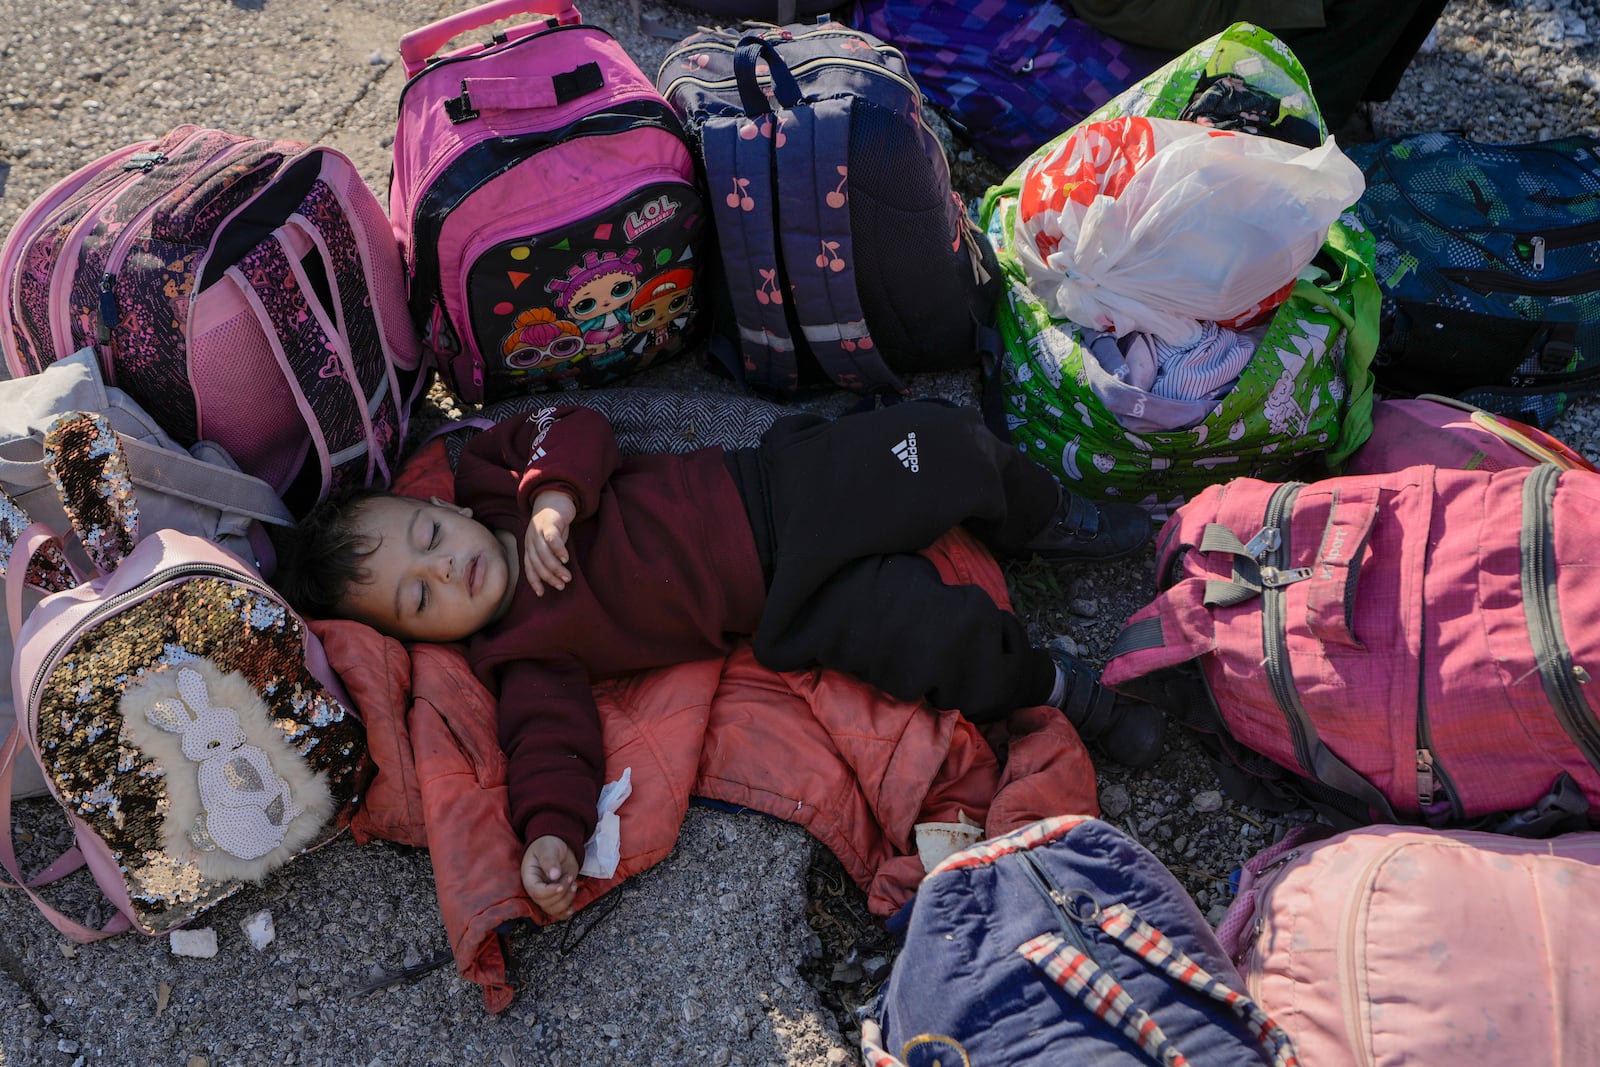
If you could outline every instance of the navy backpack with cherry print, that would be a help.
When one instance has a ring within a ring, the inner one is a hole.
[[[752,389],[784,397],[811,385],[836,385],[863,393],[903,393],[902,374],[976,366],[977,328],[989,325],[998,282],[991,251],[955,195],[942,145],[923,120],[921,95],[899,51],[869,34],[823,20],[817,24],[702,30],[686,38],[666,55],[656,85],[684,121],[700,156],[725,288],[727,323],[723,363],[734,377]]]

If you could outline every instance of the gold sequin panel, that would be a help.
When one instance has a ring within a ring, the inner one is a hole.
[[[325,773],[339,816],[331,822],[323,839],[345,824],[367,771],[364,729],[305,667],[303,625],[280,601],[250,587],[221,578],[195,577],[180,581],[92,628],[80,637],[49,678],[41,698],[38,733],[45,768],[69,807],[103,838],[119,861],[141,929],[154,934],[178,925],[237,891],[243,883],[206,879],[192,864],[178,861],[162,850],[162,826],[167,806],[163,768],[121,741],[120,698],[126,687],[150,671],[171,670],[203,656],[223,672],[238,671],[253,684],[272,713],[273,724],[313,771]]]

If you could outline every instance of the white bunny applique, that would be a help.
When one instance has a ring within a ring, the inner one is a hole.
[[[165,770],[168,803],[163,840],[176,857],[194,862],[207,877],[257,879],[311,841],[326,818],[332,803],[322,777],[312,773],[272,727],[269,712],[256,690],[238,673],[224,675],[202,661],[130,687],[123,695],[124,735]]]
[[[201,811],[189,836],[202,851],[215,847],[243,859],[257,859],[280,845],[288,822],[302,811],[292,801],[288,784],[276,775],[265,751],[247,743],[236,709],[214,705],[203,679],[193,669],[183,668],[178,673],[179,700],[158,700],[145,715],[158,728],[180,735],[184,757],[197,764]]]

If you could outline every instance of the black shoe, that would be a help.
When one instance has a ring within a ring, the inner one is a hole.
[[[1140,506],[1122,503],[1096,503],[1062,487],[1059,502],[1049,524],[1023,547],[1024,554],[1031,552],[1050,562],[1105,561],[1123,558],[1142,550],[1151,541],[1152,525],[1149,513]]]
[[[1150,766],[1161,755],[1165,721],[1164,713],[1153,705],[1123,697],[1101,685],[1098,673],[1058,648],[1049,651],[1066,680],[1060,709],[1085,743],[1094,744],[1114,762],[1136,769]]]

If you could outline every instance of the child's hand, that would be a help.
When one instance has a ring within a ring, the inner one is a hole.
[[[571,850],[560,838],[548,835],[536,839],[528,845],[522,861],[521,878],[525,890],[535,903],[553,919],[564,920],[573,914],[572,907],[579,864]]]
[[[569,561],[567,542],[569,527],[576,515],[576,504],[568,494],[559,490],[551,489],[540,492],[533,500],[532,511],[524,547],[524,570],[528,581],[536,595],[543,596],[547,586],[554,590],[562,590],[572,577],[565,564]]]

